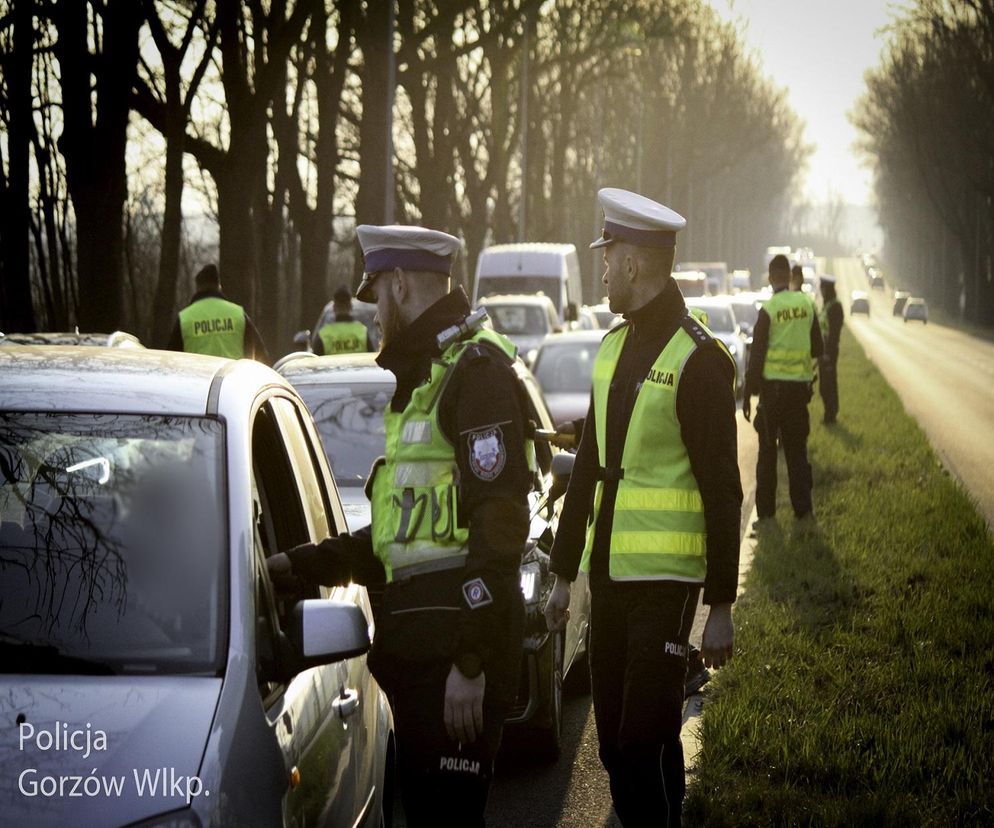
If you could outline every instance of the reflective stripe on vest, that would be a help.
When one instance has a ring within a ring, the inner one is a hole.
[[[367,351],[367,331],[365,325],[358,321],[335,321],[322,326],[319,330],[319,337],[323,345],[325,354],[330,355],[348,353],[358,353]]]
[[[456,365],[470,342],[489,342],[513,359],[515,348],[506,338],[489,329],[483,329],[466,339],[452,345],[433,363],[428,380],[414,390],[410,402],[402,412],[394,412],[389,407],[385,413],[386,440],[385,461],[376,469],[371,488],[373,550],[384,566],[387,582],[463,566],[468,550],[468,529],[459,525],[458,468],[454,446],[448,441],[439,424],[438,403]],[[532,464],[533,446],[529,440],[526,450]]]
[[[677,392],[685,363],[699,345],[681,325],[661,352],[639,388],[623,446],[621,470],[608,470],[608,476],[620,476],[610,537],[609,572],[612,580],[670,580],[703,582],[706,572],[706,532],[702,500],[682,437],[676,411]],[[600,467],[606,466],[607,401],[609,390],[628,331],[627,325],[604,338],[593,369],[593,403]],[[603,481],[598,481],[581,566],[588,573],[603,494]],[[701,324],[694,324],[710,337],[710,332]]]
[[[206,297],[198,300],[180,311],[179,316],[184,352],[204,354],[236,359],[244,357],[245,315],[242,307],[234,303],[218,297]]]
[[[770,318],[769,343],[763,370],[763,378],[768,380],[811,381],[814,376],[811,348],[811,327],[815,311],[814,303],[803,292],[784,289],[776,293],[765,303],[763,308]]]

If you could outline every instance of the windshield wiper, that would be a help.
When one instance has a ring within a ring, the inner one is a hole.
[[[116,675],[119,671],[107,662],[68,654],[53,645],[20,641],[14,637],[6,634],[0,634],[0,673],[7,674],[102,675]]]

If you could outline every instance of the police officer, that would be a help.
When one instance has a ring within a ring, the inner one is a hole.
[[[687,222],[672,210],[634,193],[609,187],[598,194],[606,218],[602,236],[590,246],[603,249],[610,309],[628,320],[606,333],[594,365],[591,401],[551,556],[556,580],[545,610],[550,628],[561,628],[568,616],[569,586],[579,569],[589,572],[591,596],[590,673],[600,757],[608,772],[615,811],[625,826],[680,826],[685,784],[680,733],[690,631],[702,586],[710,608],[702,646],[706,666],[720,666],[731,658],[733,638],[731,606],[736,594],[742,492],[737,463],[733,361],[721,345],[689,312],[671,274],[677,233]]]
[[[758,313],[746,376],[743,403],[743,414],[748,421],[751,414],[751,396],[759,394],[759,405],[754,425],[759,435],[759,446],[756,475],[756,505],[759,521],[774,517],[776,512],[777,458],[778,437],[783,449],[787,465],[791,503],[797,519],[813,518],[811,469],[807,456],[807,439],[809,432],[808,404],[812,396],[813,362],[822,355],[823,346],[820,326],[814,304],[806,294],[788,290],[790,267],[785,255],[776,255],[769,264],[769,280],[774,292]]]
[[[244,309],[226,298],[222,290],[217,267],[213,264],[207,264],[195,276],[196,291],[189,304],[179,312],[167,348],[171,350],[220,356],[236,360],[247,356],[269,362],[268,353],[258,331]]]
[[[820,289],[822,296],[822,307],[818,317],[824,344],[824,352],[819,363],[819,389],[824,407],[824,424],[829,425],[836,423],[839,407],[837,367],[840,339],[844,318],[843,308],[836,295],[836,277],[827,274],[820,276]]]
[[[328,355],[349,353],[368,352],[375,350],[368,331],[363,323],[352,318],[352,298],[347,288],[339,287],[333,297],[334,320],[322,325],[313,335],[311,345],[314,353],[320,355]]]
[[[373,467],[367,489],[372,505],[372,525],[366,529],[274,556],[269,565],[276,578],[290,573],[321,584],[386,584],[369,662],[370,669],[392,700],[397,738],[400,785],[409,826],[480,826],[504,722],[516,694],[522,655],[524,608],[519,585],[519,567],[529,530],[528,496],[534,475],[533,451],[523,393],[513,369],[515,349],[503,336],[476,324],[463,290],[448,291],[451,262],[460,242],[447,234],[416,227],[362,225],[357,230],[365,261],[365,276],[357,294],[363,301],[375,301],[384,341],[376,362],[396,376],[396,389],[386,416],[386,456]]]
[[[789,284],[789,289],[792,291],[802,291],[804,282],[803,275],[803,268],[798,264],[794,264],[791,268]]]

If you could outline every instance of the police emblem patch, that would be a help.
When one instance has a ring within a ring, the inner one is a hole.
[[[463,591],[466,602],[471,609],[476,609],[491,604],[493,600],[491,595],[487,587],[482,578],[476,578],[463,583]]]
[[[485,430],[471,432],[468,437],[469,457],[470,468],[474,475],[484,481],[490,481],[496,478],[504,468],[507,457],[500,426],[496,426]]]

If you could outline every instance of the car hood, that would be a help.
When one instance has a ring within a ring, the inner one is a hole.
[[[518,348],[518,354],[522,359],[526,359],[528,354],[531,350],[536,349],[542,344],[545,338],[546,334],[532,335],[520,335],[516,334],[512,335],[508,334],[505,336]]]
[[[546,403],[554,423],[558,426],[585,417],[587,413],[590,401],[590,391],[580,393],[570,392],[557,392],[544,394]]]
[[[4,781],[0,791],[0,810],[7,825],[124,825],[186,806],[186,778],[197,777],[222,683],[220,678],[178,677],[0,676],[0,776]],[[29,796],[37,787],[51,785],[47,778],[64,781],[61,796],[42,787],[37,795]],[[163,782],[183,781],[183,796],[163,791]],[[150,785],[158,772],[159,786],[153,795]],[[101,784],[99,794],[91,795],[95,787],[94,778]],[[85,746],[89,732],[89,756]],[[108,796],[104,785],[112,785]],[[148,778],[145,788],[138,784]]]
[[[353,533],[371,523],[371,507],[369,501],[365,496],[364,487],[360,486],[341,486],[338,491],[344,510],[349,531]]]

